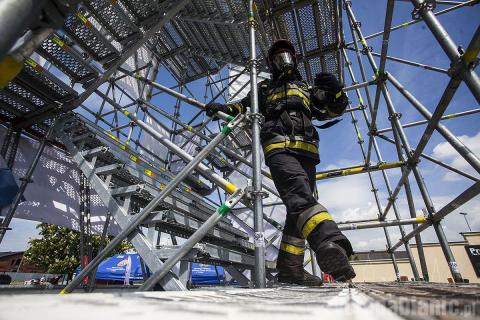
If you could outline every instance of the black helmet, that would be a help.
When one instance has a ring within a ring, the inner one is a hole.
[[[270,70],[274,75],[274,77],[280,75],[285,70],[281,70],[285,67],[289,70],[288,73],[291,74],[297,66],[296,52],[295,48],[291,42],[285,39],[280,39],[275,41],[268,51],[267,60],[267,64]],[[275,56],[283,53],[285,53],[282,61],[278,62],[283,65],[278,65],[275,60]]]
[[[296,52],[295,48],[292,43],[288,40],[284,39],[279,39],[274,42],[268,51],[267,62],[267,64],[270,68],[272,60],[274,54],[280,51],[287,51],[291,52],[291,53],[294,58],[296,64]]]

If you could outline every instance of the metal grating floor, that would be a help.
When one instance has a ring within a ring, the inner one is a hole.
[[[265,289],[235,289],[219,287],[181,292],[126,292],[83,294],[72,294],[64,296],[48,294],[40,295],[0,295],[1,319],[28,319],[40,316],[46,319],[64,319],[67,313],[72,320],[92,317],[98,319],[104,318],[127,319],[138,317],[145,319],[252,319],[349,319],[390,320],[403,319],[474,319],[479,315],[478,300],[475,296],[479,292],[480,287],[475,285],[461,285],[396,283],[372,284],[359,285],[354,288],[349,288],[345,285],[326,285],[322,288],[284,287]],[[399,295],[406,302],[401,304],[395,302]],[[414,293],[423,292],[420,296]],[[395,297],[390,296],[394,292]]]

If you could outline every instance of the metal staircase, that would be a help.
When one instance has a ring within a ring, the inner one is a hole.
[[[88,179],[91,187],[98,195],[120,228],[124,229],[134,216],[162,191],[174,178],[171,174],[151,163],[116,137],[81,116],[74,114],[68,114],[60,119],[55,128],[55,134],[71,155],[73,160]],[[202,197],[196,194],[189,185],[181,183],[169,195],[162,200],[129,238],[135,248],[152,272],[158,271],[162,265],[162,261],[174,255],[179,246],[164,246],[157,244],[158,233],[163,232],[175,237],[189,238],[201,226],[216,209]],[[234,227],[230,219],[224,217],[206,235],[201,242],[195,246],[181,261],[210,263],[242,269],[253,269],[255,264],[253,243],[249,242],[248,234]],[[170,272],[160,284],[167,290],[184,290],[186,285],[181,283],[176,275]],[[273,269],[275,264],[268,262],[268,268]],[[148,230],[145,234],[143,228]]]

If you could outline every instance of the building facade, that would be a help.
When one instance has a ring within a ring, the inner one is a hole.
[[[354,282],[375,282],[392,281],[396,280],[394,269],[391,260],[387,252],[362,252],[357,254],[352,263],[357,275]],[[450,242],[449,244],[463,278],[468,280],[471,283],[480,283],[480,279],[475,272],[475,267],[469,256],[469,250],[471,255],[476,255],[476,249],[469,246],[479,246],[478,252],[480,258],[480,232],[467,232],[462,234],[464,241]],[[424,243],[423,245],[430,282],[441,282],[445,283],[451,281],[451,274],[439,243]],[[413,273],[405,252],[396,252],[397,262],[401,277],[409,279],[413,279]],[[420,276],[422,275],[416,244],[411,244],[412,251]]]

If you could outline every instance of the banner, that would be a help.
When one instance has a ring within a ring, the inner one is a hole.
[[[55,147],[46,146],[42,155],[32,176],[33,182],[28,185],[24,193],[25,201],[18,206],[14,217],[34,221],[49,223],[72,229],[79,230],[79,203],[80,173],[76,165],[65,152]],[[29,167],[39,145],[39,142],[22,135],[20,139],[16,156],[12,170],[13,176],[18,185]],[[91,213],[92,233],[101,234],[105,220],[107,211],[95,191],[91,188]],[[119,229],[112,218],[108,231],[112,235],[117,234]],[[0,126],[0,141],[3,141],[6,131],[4,127]],[[8,206],[0,210],[0,215],[6,215]]]

